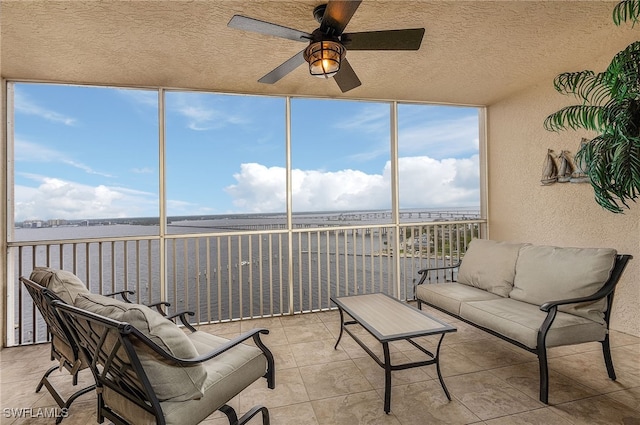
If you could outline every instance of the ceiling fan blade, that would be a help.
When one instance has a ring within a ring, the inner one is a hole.
[[[304,49],[298,53],[264,76],[258,80],[258,82],[267,84],[271,84],[275,83],[302,64],[305,63],[304,54]]]
[[[309,33],[267,22],[239,15],[234,15],[228,23],[228,27],[239,29],[243,30],[292,40],[297,41],[308,42],[311,37]]]
[[[416,28],[414,29],[407,29],[350,33],[346,33],[342,34],[341,41],[347,50],[418,50],[422,42],[425,30],[424,28]]]
[[[340,69],[338,73],[333,77],[343,93],[355,88],[361,85],[361,82],[357,76],[355,72],[346,58],[341,61]]]
[[[324,32],[329,28],[333,28],[334,32],[329,34],[338,36],[341,35],[347,25],[360,4],[362,0],[348,0],[344,1],[340,0],[330,0],[327,5],[322,21],[319,28]]]

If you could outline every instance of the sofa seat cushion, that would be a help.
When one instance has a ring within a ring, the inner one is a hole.
[[[72,305],[74,304],[76,297],[80,294],[89,294],[90,292],[84,283],[74,274],[68,271],[54,269],[46,267],[36,267],[32,272],[29,279],[47,288],[51,291],[66,303]]]
[[[416,286],[416,294],[417,298],[427,303],[440,308],[455,315],[459,315],[461,302],[497,299],[503,298],[487,291],[463,284],[452,282],[447,283],[425,284]]]
[[[463,303],[460,309],[460,316],[464,319],[517,341],[532,349],[537,348],[537,333],[547,314],[539,309],[539,306],[507,298],[484,301],[475,301]],[[546,347],[569,345],[604,340],[607,332],[606,326],[583,317],[561,312],[558,312],[546,338]]]
[[[204,384],[204,396],[200,399],[183,402],[167,401],[161,402],[161,406],[165,415],[168,425],[182,425],[199,423],[209,416],[212,409],[218,409],[252,383],[264,375],[267,368],[267,362],[261,350],[253,346],[241,344],[218,356],[204,363],[207,374],[207,378]],[[151,425],[156,423],[152,415],[127,401],[120,395],[105,387],[104,396],[108,406],[114,408],[130,422],[138,424]],[[200,331],[188,335],[200,354],[206,354],[229,340],[216,336]]]
[[[167,352],[178,358],[190,359],[198,356],[198,352],[193,343],[183,331],[174,323],[148,307],[140,304],[127,303],[108,297],[96,294],[86,294],[77,296],[75,306],[82,309],[119,321],[129,323]],[[137,339],[133,338],[136,351],[153,389],[160,401],[168,400],[181,401],[203,397],[203,387],[206,377],[206,372],[203,365],[185,366],[180,366],[170,362],[163,358],[146,345]]]
[[[475,239],[470,242],[458,271],[457,282],[482,289],[506,298],[513,288],[516,263],[520,248],[525,244],[493,241],[491,240]]]
[[[598,291],[608,279],[616,259],[616,250],[599,248],[573,248],[529,245],[522,248],[516,264],[516,273],[514,283],[514,287],[509,296],[514,299],[537,305],[550,301],[575,298],[591,295]],[[593,302],[560,306],[559,310],[604,323],[604,312],[606,308],[606,299]]]

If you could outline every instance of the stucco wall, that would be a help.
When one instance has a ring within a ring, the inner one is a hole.
[[[631,254],[636,258],[630,261],[616,292],[611,325],[613,329],[640,337],[640,203],[634,205],[622,215],[608,212],[595,203],[591,185],[584,183],[556,183],[550,186],[542,186],[540,182],[545,155],[549,147],[559,154],[562,149],[575,153],[582,137],[594,137],[586,132],[566,131],[558,133],[546,131],[542,126],[546,116],[564,106],[575,103],[571,98],[562,95],[553,90],[552,81],[548,81],[488,107],[488,181],[489,233],[490,239],[517,241],[560,246],[595,247],[612,247],[625,254]],[[584,65],[584,69],[603,70],[616,52],[612,52],[611,56]]]

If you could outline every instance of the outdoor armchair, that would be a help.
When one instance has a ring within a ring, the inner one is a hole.
[[[185,332],[147,307],[134,304],[127,304],[93,294],[79,297],[75,307],[58,301],[52,303],[88,361],[96,382],[98,401],[98,422],[102,423],[106,418],[115,424],[166,424],[183,425],[198,424],[217,409],[224,413],[232,425],[242,425],[261,412],[264,425],[270,424],[267,407],[255,406],[240,418],[227,403],[244,389],[260,378],[265,376],[269,388],[275,388],[274,362],[272,354],[261,341],[260,335],[269,333],[267,329],[256,329],[230,340],[199,331]],[[254,345],[244,344],[252,338]]]
[[[50,353],[51,359],[59,363],[47,369],[36,388],[36,393],[45,387],[62,410],[56,419],[56,423],[60,423],[73,402],[79,397],[91,391],[95,388],[94,384],[80,389],[65,399],[50,379],[50,375],[57,370],[65,369],[71,374],[73,387],[77,385],[79,372],[87,368],[88,364],[80,354],[79,350],[67,328],[51,305],[51,301],[70,302],[80,293],[90,293],[85,285],[71,272],[43,267],[36,267],[29,278],[23,277],[19,278],[29,293],[35,305],[45,321],[48,331],[51,336]],[[182,323],[188,328],[195,331],[185,317],[192,312],[181,312],[168,317],[165,308],[171,305],[165,302],[159,302],[151,305],[162,315],[171,319],[179,317]],[[126,295],[133,295],[134,291],[122,291],[106,295],[112,297],[118,295],[127,303],[131,302]]]

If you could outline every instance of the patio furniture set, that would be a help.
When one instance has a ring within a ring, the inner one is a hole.
[[[391,411],[392,371],[435,364],[442,391],[452,400],[440,371],[440,350],[445,334],[457,331],[455,327],[421,309],[426,304],[538,355],[540,371],[540,400],[548,404],[547,348],[593,341],[601,342],[609,378],[616,380],[609,347],[608,330],[615,287],[630,257],[609,249],[565,248],[510,243],[475,239],[470,244],[461,263],[420,270],[421,278],[416,287],[417,308],[382,293],[360,294],[332,298],[340,313],[341,327],[335,349],[346,332],[385,370],[384,412]],[[66,409],[80,396],[95,389],[97,393],[97,419],[101,424],[105,418],[116,424],[197,424],[218,409],[225,414],[231,425],[242,425],[260,413],[264,425],[270,424],[268,408],[256,405],[239,418],[228,402],[255,381],[265,377],[269,388],[275,388],[275,367],[273,355],[260,339],[268,329],[255,329],[231,340],[195,330],[188,320],[189,311],[167,315],[168,302],[147,306],[130,302],[127,292],[107,296],[90,293],[84,283],[71,272],[37,267],[29,278],[20,277],[46,322],[51,335],[51,358],[69,371],[76,386],[78,371],[89,368],[96,384],[79,390],[65,400],[48,379],[57,366],[47,370],[36,390],[46,387],[61,408]],[[425,359],[402,364],[392,364],[389,346],[392,341],[407,341],[424,354]],[[382,359],[352,330],[354,326],[363,328],[382,345]],[[425,337],[434,335],[439,339],[434,351],[425,347]],[[449,282],[432,281],[433,275],[450,270]],[[179,318],[185,330],[174,323]]]

